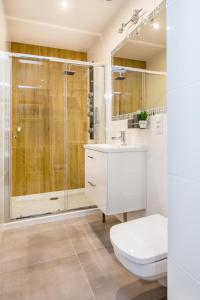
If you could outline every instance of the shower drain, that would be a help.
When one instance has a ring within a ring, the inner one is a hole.
[[[51,197],[50,200],[59,200],[59,198],[57,197]]]

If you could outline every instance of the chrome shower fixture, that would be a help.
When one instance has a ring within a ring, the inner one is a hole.
[[[125,22],[127,23],[122,23],[118,31],[119,33],[123,33],[125,28],[127,27],[127,25],[131,23],[131,25],[135,24],[136,25],[141,17],[142,17],[144,13],[141,16],[140,13],[142,12],[143,8],[139,9],[135,9],[132,16],[129,21]]]
[[[71,67],[69,64],[68,70],[65,71],[64,74],[70,76],[76,75],[75,74],[76,72],[72,70],[71,71]]]
[[[113,66],[112,68],[112,72],[115,73],[126,73],[127,72],[125,68],[117,66]]]
[[[125,73],[122,73],[120,72],[119,76],[115,77],[114,80],[121,81],[122,81],[128,78],[126,77]],[[123,76],[123,74],[124,74],[124,75]]]

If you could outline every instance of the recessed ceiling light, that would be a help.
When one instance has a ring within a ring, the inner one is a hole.
[[[160,23],[154,22],[152,25],[154,29],[159,29],[160,25],[158,24]]]
[[[61,7],[64,9],[66,9],[68,6],[69,5],[67,1],[63,1],[61,4]]]

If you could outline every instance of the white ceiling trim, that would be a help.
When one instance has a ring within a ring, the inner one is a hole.
[[[29,24],[42,26],[47,27],[63,30],[77,33],[81,33],[93,36],[100,37],[102,36],[102,34],[98,32],[93,32],[85,30],[83,30],[75,28],[67,27],[54,24],[51,24],[42,22],[34,21],[22,18],[14,17],[10,16],[6,16],[7,21],[8,20],[15,21],[23,23],[27,23]]]

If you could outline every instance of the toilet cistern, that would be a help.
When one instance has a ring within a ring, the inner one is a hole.
[[[112,140],[120,140],[121,141],[121,145],[126,145],[127,144],[126,135],[126,131],[121,131],[121,135],[118,137],[112,137]]]

